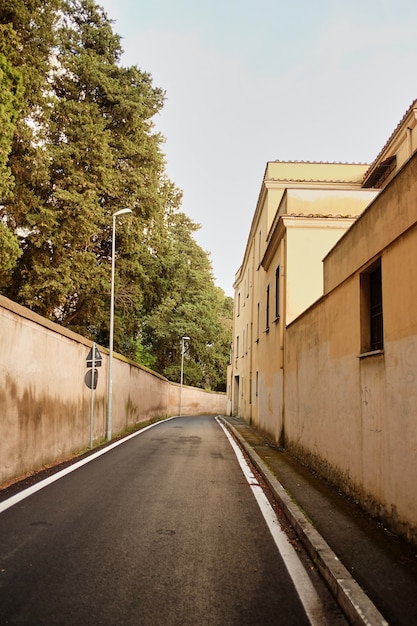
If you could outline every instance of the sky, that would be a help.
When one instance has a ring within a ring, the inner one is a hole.
[[[232,297],[234,277],[242,261],[267,161],[314,161],[372,163],[417,95],[417,2],[410,0],[285,0],[97,0],[113,23],[113,30],[121,36],[124,53],[121,60],[123,66],[135,65],[152,75],[153,85],[166,91],[164,108],[154,119],[155,129],[165,137],[166,172],[173,183],[183,191],[182,211],[201,227],[195,235],[196,242],[210,255],[215,283]]]

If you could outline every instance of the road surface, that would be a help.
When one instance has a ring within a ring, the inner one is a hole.
[[[270,510],[263,514],[260,507],[269,509],[249,469],[243,471],[235,451],[219,422],[214,417],[181,417],[159,423],[114,446],[44,487],[10,506],[7,500],[0,504],[0,624],[53,625],[217,626],[330,624],[340,626],[346,623],[310,565],[303,566]]]

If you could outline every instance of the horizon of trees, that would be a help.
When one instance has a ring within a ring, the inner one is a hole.
[[[153,119],[164,105],[164,91],[154,86],[150,74],[135,66],[123,67],[120,62],[122,51],[120,40],[104,10],[92,0],[3,0],[0,9],[0,166],[0,292],[30,309],[103,345],[108,345],[113,213],[128,206],[133,213],[117,219],[116,248],[114,349],[175,381],[180,381],[181,336],[190,336],[184,360],[184,384],[225,391],[232,330],[233,300],[214,284],[210,256],[196,242],[193,235],[200,227],[181,211],[182,193],[166,175],[163,148],[164,139],[155,129]]]

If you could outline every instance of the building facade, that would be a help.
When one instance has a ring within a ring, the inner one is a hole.
[[[417,542],[417,505],[413,511],[412,481],[417,471],[414,458],[417,447],[417,323],[417,266],[414,252],[417,248],[417,159],[416,102],[412,104],[372,165],[268,162],[241,267],[236,275],[233,346],[228,385],[230,411],[244,418],[298,456],[396,530]],[[405,471],[411,480],[400,483]]]

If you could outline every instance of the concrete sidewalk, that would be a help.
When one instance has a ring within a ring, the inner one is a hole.
[[[417,623],[417,549],[391,534],[381,525],[370,519],[335,489],[317,477],[286,452],[257,432],[242,419],[231,417],[222,417],[223,421],[244,449],[271,489],[312,560],[323,576],[349,621],[353,624],[374,626],[384,624],[409,626]]]

